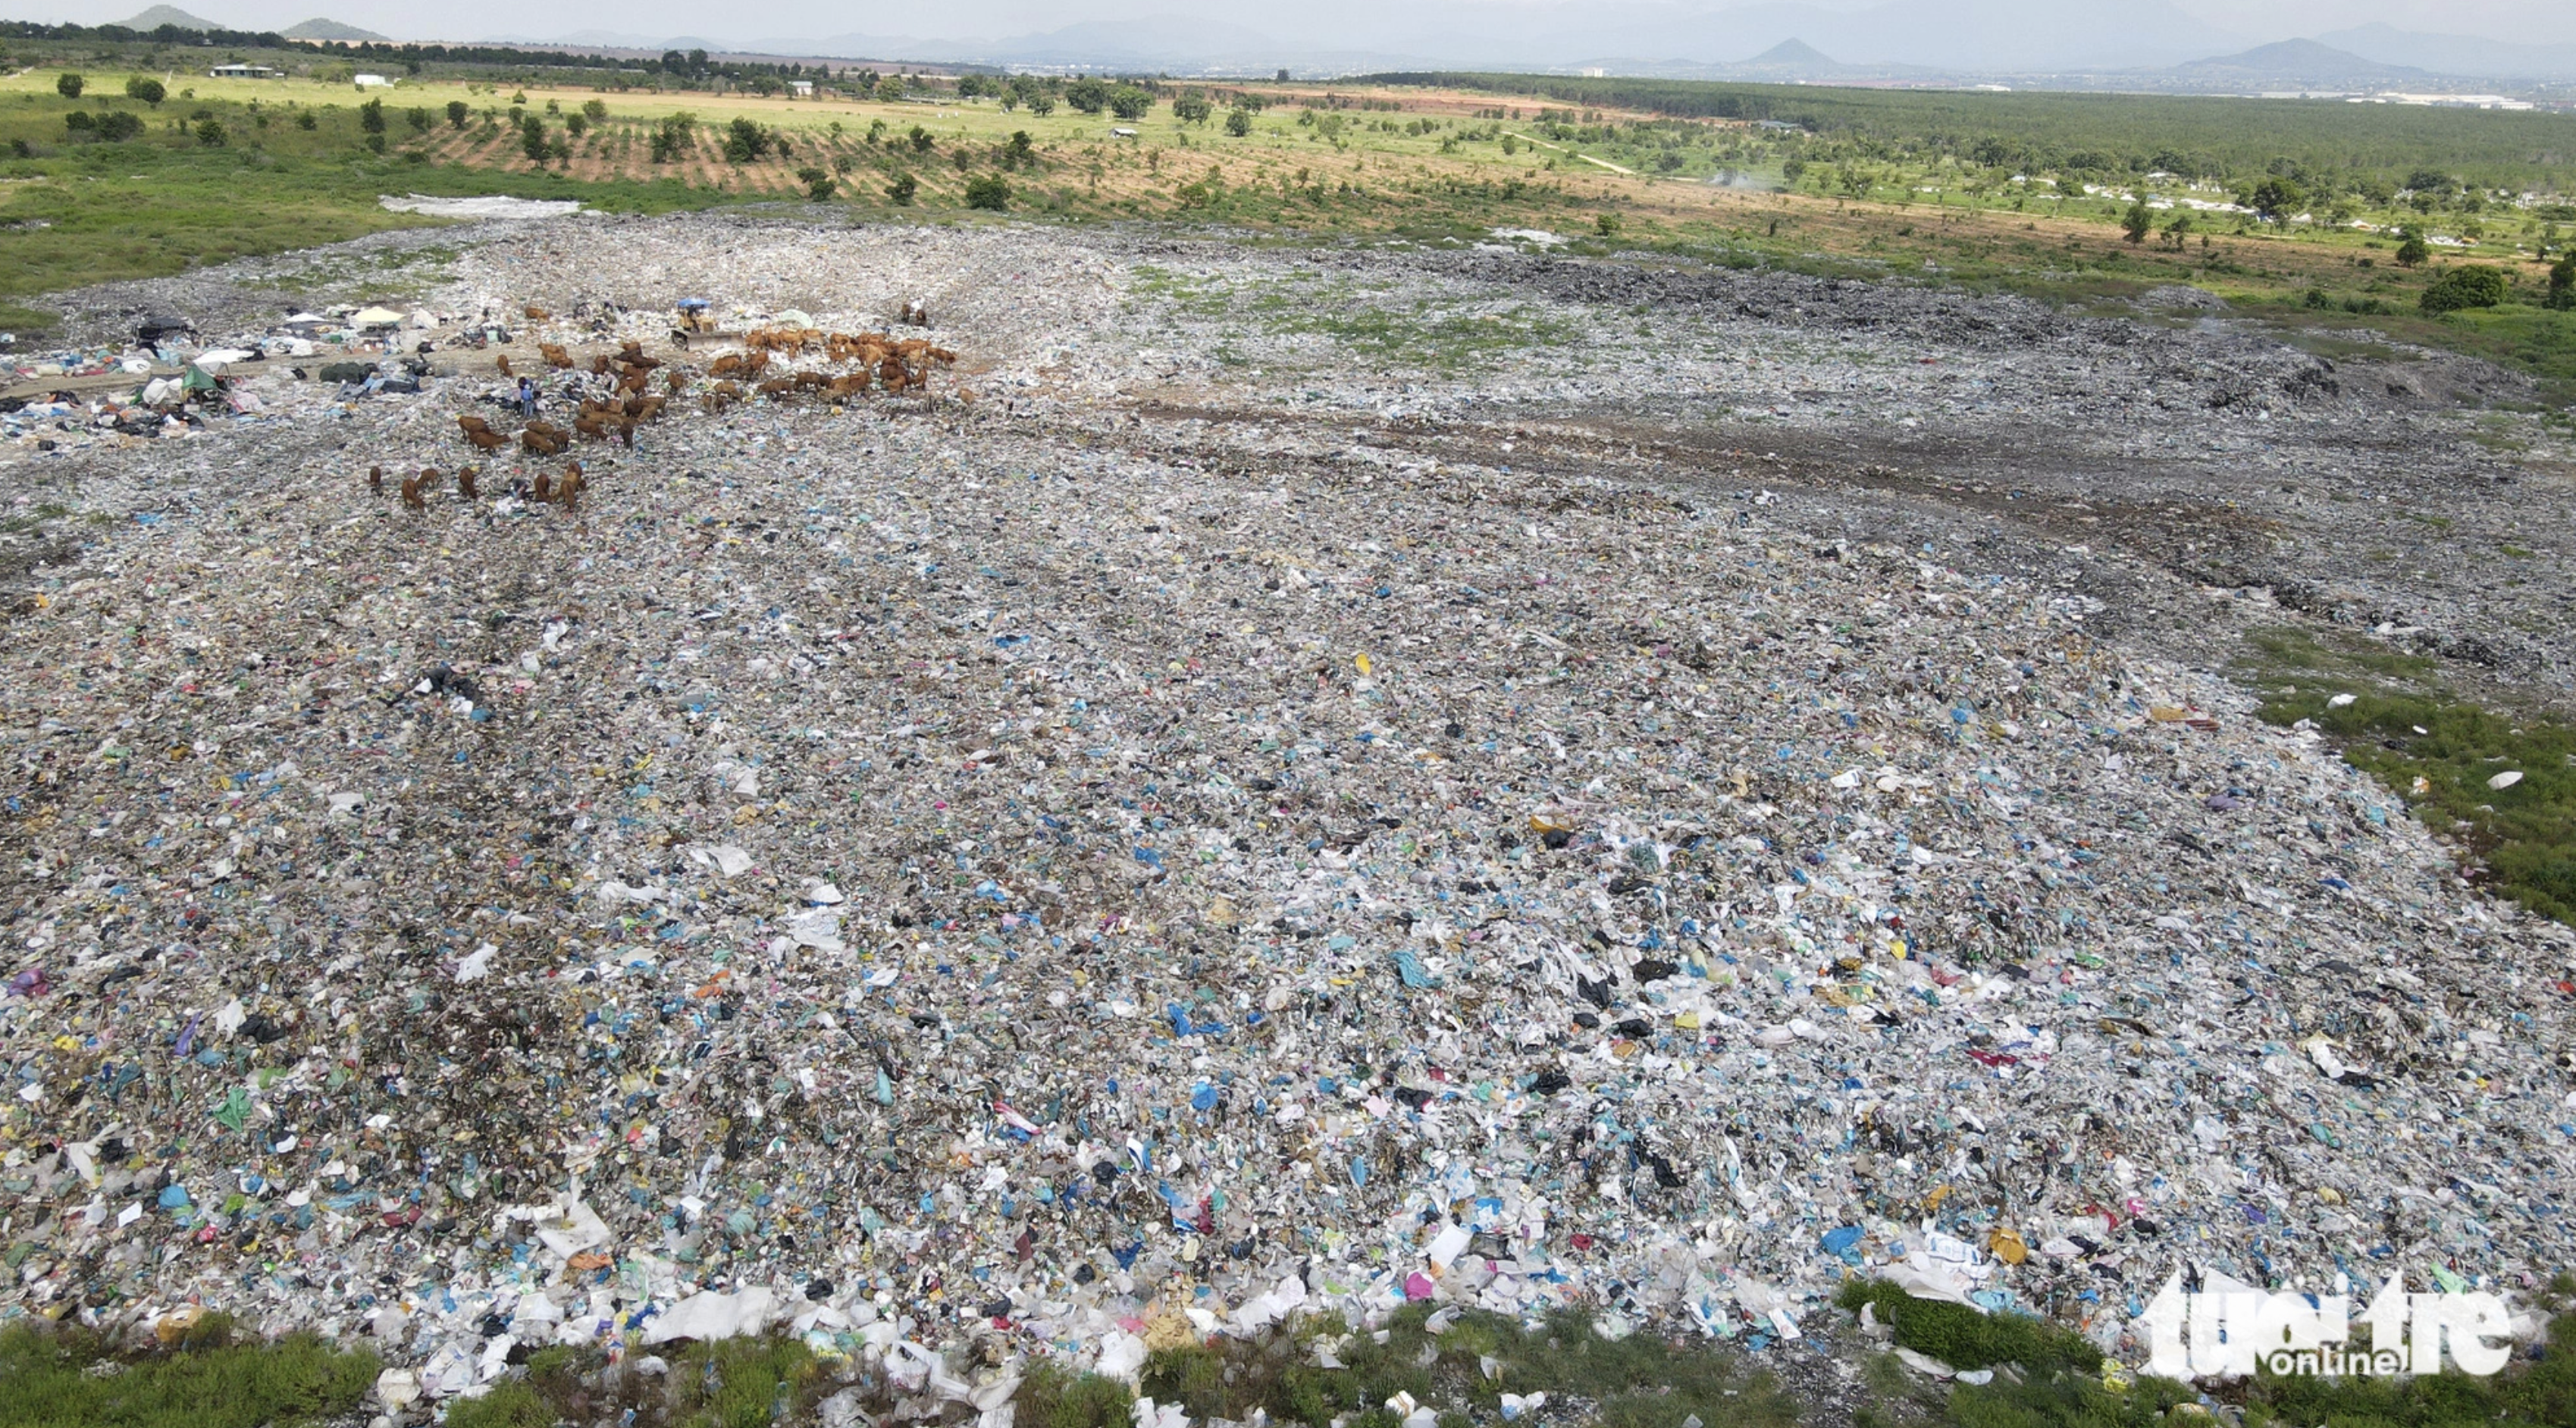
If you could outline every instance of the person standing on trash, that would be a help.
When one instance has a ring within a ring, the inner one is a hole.
[[[537,391],[531,378],[522,375],[518,380],[518,400],[524,419],[532,420],[536,417],[538,396]]]

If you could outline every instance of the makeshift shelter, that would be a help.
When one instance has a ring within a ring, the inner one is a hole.
[[[362,331],[382,331],[396,329],[403,323],[403,314],[383,307],[368,307],[357,312],[350,317],[351,325]]]

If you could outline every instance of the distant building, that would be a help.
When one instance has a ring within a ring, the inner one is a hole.
[[[798,98],[812,98],[814,91],[814,83],[809,80],[793,80],[789,82],[789,87],[793,95]]]
[[[354,86],[360,89],[383,87],[391,87],[393,82],[385,76],[365,73],[354,75]]]
[[[211,68],[208,72],[211,77],[220,78],[266,80],[284,78],[284,72],[267,66],[251,64],[227,64]]]

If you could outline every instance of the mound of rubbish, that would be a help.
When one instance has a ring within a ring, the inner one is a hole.
[[[0,1032],[11,1081],[1,1194],[15,1311],[145,1316],[192,1299],[268,1326],[371,1333],[432,1397],[495,1378],[520,1344],[660,1342],[783,1324],[847,1353],[976,1341],[1132,1372],[1148,1321],[1251,1334],[1294,1314],[1443,1301],[1524,1314],[1571,1302],[1762,1347],[1796,1337],[1847,1273],[1898,1268],[1941,1293],[2052,1314],[2123,1354],[2130,1315],[2181,1264],[2314,1288],[2388,1264],[2500,1279],[2569,1261],[2571,936],[2478,893],[2397,798],[2219,683],[2097,640],[2080,599],[1934,551],[1820,538],[1755,489],[1696,502],[1588,476],[1419,457],[1256,423],[1180,455],[1084,397],[1015,417],[991,394],[1057,356],[1000,353],[967,306],[945,342],[965,374],[918,405],[676,401],[595,458],[577,511],[527,500],[528,478],[563,463],[497,446],[480,484],[404,511],[365,474],[455,462],[465,377],[358,402],[266,373],[266,421],[85,456],[163,512],[26,579],[0,651],[11,955]],[[1107,316],[1057,339],[1119,348]],[[759,261],[811,262],[791,232]]]

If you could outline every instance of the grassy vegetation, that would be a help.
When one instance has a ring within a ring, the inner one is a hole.
[[[1548,1395],[1544,1421],[1598,1428],[1679,1428],[1692,1419],[1726,1428],[1789,1428],[1806,1414],[1800,1402],[1728,1345],[1633,1331],[1606,1338],[1593,1316],[1570,1310],[1533,1322],[1415,1304],[1372,1333],[1320,1319],[1252,1341],[1224,1339],[1155,1351],[1142,1371],[1141,1393],[1202,1419],[1246,1420],[1258,1409],[1279,1423],[1394,1428],[1402,1415],[1387,1405],[1407,1394],[1451,1428],[1499,1421],[1505,1395]],[[119,1354],[84,1330],[20,1324],[0,1334],[0,1428],[291,1428],[337,1418],[359,1407],[379,1367],[373,1354],[339,1351],[307,1336],[237,1344],[229,1321],[211,1315],[168,1350]],[[1852,1280],[1837,1298],[1847,1312],[1869,1305],[1902,1346],[1963,1368],[1995,1368],[1987,1384],[1933,1383],[1880,1354],[1863,1362],[1862,1428],[2152,1428],[2207,1402],[2193,1386],[2120,1371],[2077,1335],[2046,1321],[1909,1298],[1883,1282]],[[447,1428],[542,1428],[606,1420],[647,1428],[759,1428],[809,1422],[839,1382],[797,1339],[775,1336],[678,1346],[665,1373],[645,1376],[592,1350],[541,1349],[480,1397],[446,1404]],[[2488,1380],[2452,1373],[2397,1380],[2263,1377],[2209,1389],[2251,1428],[2559,1428],[2576,1421],[2576,1312],[2552,1320],[2547,1350]],[[1127,1428],[1137,1390],[1041,1360],[1029,1365],[1013,1404],[1022,1428]],[[865,1410],[879,1416],[896,1406],[886,1384],[859,1374]],[[2549,1294],[2563,1312],[2576,1297],[2576,1282],[2560,1275]]]
[[[1837,1301],[1854,1313],[1865,1302],[1894,1330],[1895,1343],[1961,1367],[1998,1366],[1990,1383],[1940,1385],[1911,1375],[1883,1357],[1866,1369],[1875,1399],[1861,1420],[1864,1428],[1938,1422],[1952,1428],[2144,1428],[2209,1418],[2200,1392],[2188,1384],[2103,1366],[2099,1354],[2063,1329],[2034,1320],[1996,1316],[1981,1327],[1966,1320],[1986,1318],[1961,1306],[1912,1300],[1884,1282],[1854,1280],[1846,1284]],[[2519,1359],[2493,1378],[2477,1378],[2453,1371],[2403,1379],[2296,1377],[2262,1372],[2253,1379],[2211,1385],[2210,1398],[2239,1412],[2247,1428],[2539,1428],[2576,1423],[2576,1311],[2576,1280],[2561,1274],[2544,1299],[2558,1307],[2541,1357]]]
[[[631,1410],[633,1428],[770,1428],[773,1424],[811,1422],[815,1403],[833,1387],[822,1365],[801,1341],[782,1335],[692,1343],[668,1352],[668,1372],[647,1377],[626,1365],[610,1366],[601,1353],[558,1346],[537,1351],[480,1397],[451,1403],[446,1412],[446,1428],[551,1428],[562,1422],[618,1421]]]
[[[82,1329],[15,1325],[0,1331],[0,1428],[286,1428],[320,1422],[353,1409],[370,1388],[381,1366],[373,1353],[338,1349],[306,1334],[271,1342],[234,1342],[232,1321],[209,1314],[169,1351],[135,1355],[116,1353],[96,1335]]]
[[[1246,1418],[1258,1407],[1277,1420],[1320,1426],[1344,1418],[1350,1428],[1392,1428],[1403,1416],[1386,1405],[1402,1393],[1440,1414],[1444,1423],[1496,1420],[1504,1394],[1549,1394],[1550,1410],[1609,1428],[1677,1428],[1688,1419],[1758,1428],[1794,1423],[1799,1407],[1768,1375],[1748,1367],[1734,1350],[1702,1341],[1671,1341],[1644,1331],[1606,1339],[1588,1315],[1566,1311],[1530,1324],[1482,1311],[1434,1313],[1428,1304],[1400,1310],[1380,1331],[1342,1335],[1311,1326],[1300,1334],[1157,1351],[1146,1364],[1141,1389],[1159,1403],[1181,1403],[1194,1418]],[[1317,1334],[1340,1367],[1321,1367]]]
[[[2428,827],[2449,831],[2484,870],[2496,891],[2545,916],[2576,924],[2576,728],[2544,719],[2514,717],[2462,700],[2438,682],[2436,661],[2391,651],[2356,635],[2329,643],[2295,630],[2258,631],[2240,674],[2263,696],[2262,717],[2285,726],[2305,718],[2334,738],[2348,762],[2374,775],[2411,804]],[[2508,771],[2522,774],[2510,787],[2493,788],[2491,782]]]
[[[1885,1281],[1852,1279],[1845,1282],[1835,1298],[1838,1306],[1856,1315],[1866,1304],[1880,1322],[1890,1325],[1897,1343],[1961,1369],[1978,1369],[2008,1362],[2042,1374],[2067,1368],[2088,1373],[2099,1370],[2104,1356],[2096,1346],[2052,1322],[2021,1314],[1987,1314],[1961,1304],[1912,1297]]]

